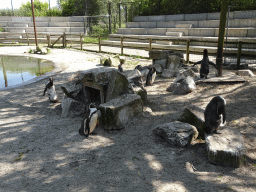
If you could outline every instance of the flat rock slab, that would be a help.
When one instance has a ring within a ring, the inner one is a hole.
[[[101,116],[100,120],[101,124],[104,128],[108,130],[121,129],[134,117],[143,113],[143,104],[140,96],[136,94],[125,94],[123,95],[111,100],[108,102],[100,105]]]
[[[220,134],[208,134],[210,135],[205,134],[205,140],[207,148],[209,162],[219,165],[223,166],[234,167],[240,167],[244,165],[245,163],[245,149],[244,140],[241,134],[238,130],[234,130],[234,128],[226,127],[222,129],[218,129],[218,133],[222,133]]]
[[[243,77],[239,76],[232,72],[226,72],[222,74],[222,77],[216,77],[216,74],[213,73],[209,73],[209,74],[207,79],[200,79],[201,83],[242,83],[246,81]],[[199,74],[196,75],[199,76]]]
[[[178,120],[182,122],[188,123],[196,127],[199,133],[199,138],[200,136],[203,140],[204,138],[204,108],[198,107],[199,106],[190,105],[185,108],[181,116]]]
[[[190,144],[193,140],[197,138],[198,134],[196,127],[187,123],[185,123],[178,121],[174,121],[176,122],[165,123],[161,125],[160,125],[153,129],[153,133],[156,135],[161,137],[162,138],[171,145],[174,146],[185,147]]]

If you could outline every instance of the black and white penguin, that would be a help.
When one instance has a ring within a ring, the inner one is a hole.
[[[50,101],[55,103],[56,102],[58,101],[57,95],[55,90],[55,86],[53,84],[53,77],[49,77],[49,81],[46,85],[44,91],[43,96],[45,96],[46,91],[48,95]]]
[[[204,114],[205,119],[205,123],[204,128],[206,133],[208,134],[213,133],[217,133],[217,130],[219,126],[224,126],[226,122],[226,115],[225,110],[226,102],[224,98],[220,96],[216,96],[210,101],[206,107]]]
[[[123,69],[122,64],[119,64],[118,67],[119,72],[123,72]]]
[[[96,104],[95,103],[91,103],[89,106],[89,108],[90,112],[88,116],[84,118],[81,124],[81,128],[79,130],[79,134],[81,135],[85,135],[83,136],[89,137],[89,134],[93,132],[98,123],[99,116],[97,112]]]
[[[149,86],[153,84],[156,76],[156,68],[154,66],[150,66],[149,69],[149,71],[146,78],[146,85]]]
[[[206,80],[207,78],[208,73],[209,75],[209,64],[213,66],[217,69],[216,65],[212,62],[210,62],[208,57],[208,53],[207,49],[204,49],[203,55],[203,59],[200,61],[196,62],[193,66],[193,67],[198,64],[201,64],[200,71],[200,78],[204,78],[204,76]]]

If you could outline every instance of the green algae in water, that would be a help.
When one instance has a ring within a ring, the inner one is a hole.
[[[0,88],[8,87],[9,86],[13,86],[27,81],[44,74],[53,70],[54,66],[52,62],[47,60],[39,59],[30,57],[18,56],[0,56]]]

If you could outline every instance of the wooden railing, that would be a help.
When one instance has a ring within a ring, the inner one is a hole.
[[[167,37],[169,36],[158,38],[148,38],[141,36],[141,38],[136,37],[126,36],[115,37],[115,44],[111,44],[106,41],[102,41],[102,38],[109,38],[109,36],[89,36],[98,39],[98,42],[88,42],[84,41],[84,34],[52,34],[38,33],[38,42],[45,43],[50,47],[54,47],[57,43],[62,45],[62,47],[67,47],[68,43],[69,44],[79,45],[79,49],[84,50],[90,50],[83,46],[85,44],[90,45],[94,45],[98,46],[98,52],[102,52],[102,46],[112,46],[120,48],[120,54],[124,56],[124,48],[135,48],[132,43],[128,44],[125,41],[129,42],[129,40],[143,40],[144,42],[140,44],[139,48],[146,50],[159,49],[164,50],[162,49],[173,50],[178,51],[186,53],[186,61],[189,62],[189,53],[202,53],[202,50],[198,51],[191,45],[193,42],[208,43],[212,43],[217,47],[218,38],[206,39],[202,38],[200,39],[185,37],[180,38],[178,37]],[[233,44],[235,48],[231,48],[229,52],[225,51],[230,49],[223,50],[225,54],[231,54],[237,56],[237,66],[241,65],[240,64],[241,55],[256,55],[256,39],[253,39],[251,42],[247,40],[242,41],[237,39],[232,39],[224,43],[227,45]],[[4,41],[17,41],[21,43],[25,43],[29,44],[36,39],[34,39],[34,33],[18,34],[8,33],[11,35],[22,35],[23,39],[15,38],[1,38],[1,32],[0,34],[0,43]],[[152,43],[156,41],[169,41],[175,43],[175,46],[166,46],[154,43]],[[246,47],[251,50],[249,52],[245,52]],[[51,43],[52,39],[55,42]],[[119,38],[119,41],[116,39]]]

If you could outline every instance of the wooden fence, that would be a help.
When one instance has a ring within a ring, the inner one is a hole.
[[[135,37],[131,37],[121,36],[115,38],[115,43],[110,43],[107,41],[102,41],[102,38],[114,38],[107,36],[89,36],[98,40],[98,42],[88,42],[84,41],[84,34],[52,34],[38,33],[38,42],[47,44],[48,47],[52,47],[58,44],[65,48],[69,44],[79,45],[79,49],[84,50],[84,44],[90,45],[94,45],[98,46],[98,52],[102,52],[102,46],[112,46],[120,48],[120,54],[124,56],[124,48],[135,48],[147,50],[158,49],[165,50],[172,50],[186,53],[186,62],[190,62],[189,57],[190,53],[202,53],[202,50],[196,48],[190,44],[194,43],[192,42],[213,44],[216,48],[218,39],[216,38],[213,40],[209,38],[208,40],[204,39],[200,39],[185,37],[181,38],[169,37],[168,36],[159,38],[148,38],[141,36],[141,38]],[[256,39],[252,42],[248,41],[242,41],[237,39],[228,40],[225,44],[232,47],[224,50],[224,54],[237,55],[237,66],[241,65],[240,64],[241,55],[256,55]],[[33,37],[34,33],[12,34],[13,35],[22,35],[23,38],[19,39],[15,38],[0,38],[0,43],[4,41],[17,41],[20,43],[26,43],[29,45],[36,39]],[[157,41],[159,42],[164,41],[168,41],[173,43],[174,45],[172,46],[154,43]],[[142,40],[144,41],[135,46],[134,41],[140,41]],[[211,54],[211,50],[207,51]],[[123,41],[127,39],[129,41]],[[119,38],[119,41],[116,39]]]

